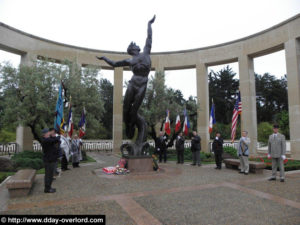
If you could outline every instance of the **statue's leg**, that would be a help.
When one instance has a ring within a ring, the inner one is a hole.
[[[133,86],[129,83],[126,91],[125,94],[123,105],[123,116],[126,128],[126,134],[127,138],[131,139],[134,135],[135,125],[132,121],[131,114],[130,114],[132,106],[133,103],[135,98],[134,97],[135,91]]]
[[[135,117],[135,121],[133,122],[137,125],[138,131],[138,136],[136,142],[138,145],[143,143],[146,139],[146,127],[147,129],[146,123],[143,117],[138,114],[138,110],[145,96],[146,90],[147,85],[143,85],[145,86],[141,87],[135,97],[135,100],[130,111],[131,118]]]
[[[133,121],[133,117],[136,121],[137,117],[137,113],[142,103],[146,93],[147,84],[143,85],[143,86],[139,88],[134,98],[134,101],[130,109],[130,117]],[[135,120],[134,122],[136,122]]]

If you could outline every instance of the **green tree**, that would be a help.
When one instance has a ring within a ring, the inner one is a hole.
[[[268,74],[270,73],[266,73],[262,75],[255,74],[256,87],[257,103],[257,117],[258,123],[267,121],[268,122],[273,122],[275,118],[276,114],[284,110],[288,112],[288,107],[287,84],[287,79],[286,75],[278,79],[273,75]]]
[[[87,129],[86,138],[98,138],[102,128],[100,118],[104,110],[102,101],[100,97],[100,86],[97,78],[98,70],[89,68],[82,71],[76,69],[69,69],[72,65],[66,61],[65,64],[57,64],[46,61],[37,61],[31,66],[22,66],[15,68],[7,64],[1,64],[0,69],[0,88],[4,101],[2,104],[4,107],[1,120],[4,126],[13,124],[14,128],[19,124],[30,127],[35,138],[38,139],[40,132],[43,127],[53,127],[55,106],[57,98],[60,81],[63,80],[67,89],[66,96],[69,100],[72,95],[73,115],[73,119],[76,130],[83,107],[85,107],[87,112],[86,118],[87,124]],[[68,109],[64,109],[65,118],[67,118]]]
[[[104,108],[105,110],[101,118],[101,121],[103,125],[106,130],[106,139],[111,139],[112,137],[112,126],[113,120],[112,122],[113,112],[113,86],[111,82],[109,80],[105,79],[101,79],[100,82],[100,92],[101,98],[104,104]]]
[[[216,121],[222,123],[227,124],[231,123],[233,108],[235,103],[236,97],[236,93],[238,90],[239,84],[239,80],[234,78],[236,75],[229,66],[228,66],[218,72],[211,71],[208,76],[209,80],[210,107],[211,107],[212,98],[215,104],[215,113]]]
[[[275,116],[275,120],[274,122],[278,124],[280,128],[280,132],[285,135],[286,139],[290,139],[289,124],[289,116],[288,111],[285,110],[281,112],[276,114]]]

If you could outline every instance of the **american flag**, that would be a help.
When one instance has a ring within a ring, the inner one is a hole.
[[[232,120],[231,135],[231,139],[233,143],[236,135],[236,129],[238,117],[238,115],[242,113],[242,104],[240,94],[240,92],[238,92],[237,95],[236,104],[235,102],[233,113]]]

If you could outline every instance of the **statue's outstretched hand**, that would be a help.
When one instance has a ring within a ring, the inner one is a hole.
[[[96,56],[96,58],[98,58],[100,60],[105,60],[106,57],[104,56],[100,57]]]
[[[156,17],[156,15],[152,16],[154,17],[148,22],[151,24],[155,21]]]

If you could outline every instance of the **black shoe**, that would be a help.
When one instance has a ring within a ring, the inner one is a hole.
[[[197,164],[190,164],[191,166],[195,166]]]
[[[44,193],[55,193],[56,191],[56,189],[55,188],[51,188],[48,190],[44,190]]]
[[[246,172],[240,171],[239,172],[240,174],[244,174]]]
[[[280,182],[285,182],[285,180],[284,179],[280,179]]]
[[[277,179],[272,177],[267,180],[272,181],[274,180],[275,182],[276,180]]]
[[[199,167],[203,165],[199,164],[198,164]]]
[[[220,169],[217,167],[215,167],[215,169]]]
[[[245,172],[244,174],[247,175],[249,174]]]

